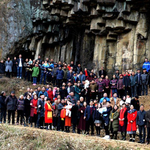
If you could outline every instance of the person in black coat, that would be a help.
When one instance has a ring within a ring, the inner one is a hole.
[[[12,72],[13,74],[12,73],[13,77],[15,77],[17,76],[17,61],[16,57],[14,57],[13,62]]]
[[[8,122],[10,125],[10,120],[12,114],[12,124],[14,124],[15,114],[15,112],[17,108],[17,101],[18,101],[15,95],[15,93],[16,92],[12,91],[10,96],[9,96],[5,99],[6,107],[7,105],[8,115]]]
[[[72,109],[71,110],[71,121],[73,125],[73,131],[71,132],[75,133],[76,127],[76,126],[78,123],[80,117],[79,116],[79,112],[78,111],[82,106],[81,107],[80,102],[78,99],[77,104],[73,105]]]
[[[65,99],[67,96],[67,90],[64,85],[63,87],[62,85],[62,90],[61,88],[60,93],[61,99]]]
[[[60,128],[63,132],[64,130],[64,124],[65,124],[64,120],[61,120],[60,115],[61,111],[65,105],[65,102],[63,98],[60,103],[58,105],[58,116],[57,127],[57,131],[60,131]]]
[[[145,105],[141,104],[140,109],[137,114],[136,122],[137,126],[137,127],[139,130],[139,139],[140,139],[138,143],[145,143],[145,137],[146,133],[145,135],[146,131],[145,133],[146,126],[146,122],[145,117],[146,111],[144,110],[144,106]]]
[[[131,100],[131,105],[133,105],[136,110],[139,111],[140,105],[140,103],[138,99],[140,97],[136,96],[135,97],[135,98]]]
[[[101,70],[99,72],[99,76],[100,78],[103,74],[104,77],[104,79],[107,74],[103,67],[101,67]]]
[[[43,129],[44,119],[44,115],[45,109],[44,111],[45,99],[44,101],[45,96],[43,95],[39,96],[42,97],[38,100],[37,107],[38,118],[37,121],[37,126],[39,129],[39,126],[42,130]]]
[[[24,122],[24,126],[28,126],[30,114],[30,109],[31,95],[29,94],[25,97],[24,102],[24,114],[25,118]]]
[[[3,60],[1,60],[0,65],[0,74],[2,78],[2,75],[6,74],[5,73],[5,65]]]
[[[96,110],[95,106],[93,106],[93,102],[91,99],[90,104],[90,105],[86,107],[84,114],[84,119],[86,119],[86,131],[88,136],[89,134],[89,128],[91,125],[91,135],[94,135],[94,126],[93,115],[95,110]]]
[[[123,84],[125,88],[125,96],[128,95],[132,94],[131,93],[130,86],[130,81],[131,83],[130,78],[130,77],[127,71],[126,70],[126,74],[123,78]]]
[[[100,103],[97,105],[97,109],[94,111],[93,116],[94,123],[96,128],[97,136],[100,136],[100,127],[103,121],[102,115],[100,114],[99,109],[101,108],[101,104]]]
[[[0,118],[0,122],[1,124],[3,119],[4,119],[4,123],[6,123],[6,104],[5,103],[6,95],[5,91],[3,91],[1,92],[0,101],[0,107],[1,113]]]

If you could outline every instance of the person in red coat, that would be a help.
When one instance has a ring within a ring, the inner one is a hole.
[[[48,98],[45,104],[45,123],[47,127],[47,131],[50,124],[50,127],[53,121],[52,118],[52,109],[50,101],[52,101]]]
[[[49,87],[47,92],[49,100],[50,98],[51,100],[52,103],[53,101],[53,97],[54,97],[52,88],[50,87]]]
[[[127,134],[131,135],[130,136],[130,140],[129,141],[135,142],[135,137],[137,128],[136,125],[136,121],[137,113],[136,108],[135,110],[133,104],[132,106],[131,104],[130,109],[127,114],[127,121],[128,119],[127,128]],[[133,134],[133,139],[132,137]]]
[[[30,108],[30,117],[31,121],[30,119],[31,123],[31,128],[32,126],[33,121],[34,123],[36,128],[37,118],[37,105],[38,99],[37,95],[34,95],[34,97],[32,101],[31,99]]]

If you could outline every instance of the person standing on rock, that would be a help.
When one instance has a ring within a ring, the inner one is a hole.
[[[23,66],[24,62],[21,54],[20,54],[18,59],[17,60],[17,78],[20,78],[21,80],[22,76]]]
[[[12,124],[16,123],[15,122],[15,113],[17,106],[17,99],[15,95],[15,93],[16,92],[12,91],[10,96],[9,96],[5,99],[6,107],[7,105],[8,115],[8,122],[10,125],[11,115],[12,117]]]
[[[146,111],[145,117],[146,121],[147,133],[147,144],[149,144],[150,140],[150,108],[147,112]],[[149,104],[149,109],[150,107],[150,106]]]
[[[1,112],[0,117],[0,122],[1,124],[3,119],[5,124],[6,122],[6,104],[5,103],[6,95],[5,91],[3,91],[1,92],[0,101],[0,108]]]
[[[7,61],[5,63],[5,67],[6,77],[10,78],[11,72],[12,74],[12,69],[13,63],[10,59],[10,57],[8,57]]]

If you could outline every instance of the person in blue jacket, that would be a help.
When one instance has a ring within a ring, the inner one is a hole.
[[[149,72],[150,68],[150,63],[146,57],[145,59],[145,63],[144,61],[142,69],[146,69],[147,72]]]
[[[146,131],[145,133],[146,125],[146,121],[145,117],[146,111],[144,110],[144,106],[145,105],[141,104],[140,109],[137,114],[136,122],[137,126],[137,127],[139,130],[139,142],[137,143],[145,143],[145,139]]]
[[[103,116],[104,126],[105,132],[105,136],[109,136],[109,132],[108,128],[109,126],[109,116],[112,109],[112,107],[110,103],[111,102],[107,102],[107,110],[103,112]]]
[[[91,135],[94,135],[94,126],[93,115],[96,109],[94,105],[92,104],[94,104],[92,100],[90,101],[90,105],[86,107],[84,114],[84,119],[86,119],[86,131],[87,133],[85,134],[89,135],[89,128],[91,125]]]
[[[102,103],[104,99],[106,99],[108,103],[110,100],[107,96],[107,93],[104,93],[103,97],[100,99],[99,103]]]
[[[63,79],[64,73],[64,71],[63,71],[61,66],[59,66],[59,68],[56,73],[57,87],[61,87]]]
[[[38,94],[39,99],[41,95],[45,95],[43,96],[48,97],[48,94],[45,88],[46,87],[42,87],[42,89]]]
[[[44,77],[44,84],[45,86],[46,82],[47,71],[46,71],[48,67],[49,69],[49,65],[46,60],[44,64],[42,61],[42,65],[40,69],[41,69],[41,75],[40,80],[40,84],[42,84],[42,81]]]

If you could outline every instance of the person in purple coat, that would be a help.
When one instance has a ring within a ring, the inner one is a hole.
[[[98,83],[97,81],[98,91],[98,99],[101,99],[103,96],[105,84],[102,78],[103,77],[100,77]]]
[[[123,79],[123,75],[120,75],[117,85],[118,95],[118,97],[122,99],[124,95],[124,90]]]
[[[106,92],[109,98],[110,95],[110,81],[108,77],[108,76],[107,74],[104,80],[103,79],[105,86],[105,94]]]
[[[21,95],[17,102],[17,126],[19,123],[19,117],[20,119],[20,123],[22,126],[24,114],[24,97],[25,96]]]
[[[117,79],[115,75],[113,75],[113,77],[111,81],[110,82],[112,92],[112,96],[114,93],[117,93]]]

